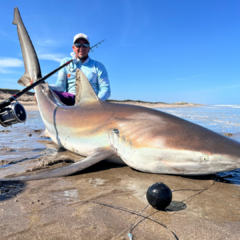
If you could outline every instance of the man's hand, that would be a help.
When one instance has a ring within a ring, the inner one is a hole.
[[[33,80],[32,78],[29,85],[32,85],[33,84]],[[37,102],[36,95],[35,93],[34,98],[37,104]]]

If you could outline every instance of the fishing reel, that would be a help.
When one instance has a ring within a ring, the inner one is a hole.
[[[1,109],[0,110],[0,124],[5,127],[8,127],[14,124],[20,123],[24,123],[27,119],[27,115],[25,110],[23,106],[18,102],[15,102]]]

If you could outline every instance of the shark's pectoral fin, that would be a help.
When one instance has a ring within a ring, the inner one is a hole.
[[[75,83],[76,87],[75,104],[76,105],[80,104],[85,103],[99,102],[100,101],[93,89],[89,81],[83,72],[79,69],[77,69],[76,72],[76,79]]]
[[[63,167],[58,169],[50,170],[38,172],[34,174],[26,176],[20,176],[12,178],[8,178],[0,179],[0,181],[27,181],[43,179],[48,178],[53,178],[70,175],[85,169],[101,161],[113,155],[115,153],[111,150],[107,150],[109,149],[101,148],[103,149],[96,149],[91,155],[87,157],[83,160],[79,162],[77,162],[68,166]]]

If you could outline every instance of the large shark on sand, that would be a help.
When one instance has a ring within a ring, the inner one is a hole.
[[[185,120],[163,112],[147,108],[136,106],[104,102],[100,101],[94,92],[88,80],[80,70],[77,70],[76,76],[76,80],[79,84],[77,90],[76,97],[79,101],[73,106],[67,106],[60,102],[49,88],[47,84],[40,84],[35,88],[40,114],[52,140],[58,145],[75,153],[86,157],[85,159],[71,165],[57,169],[39,172],[29,176],[19,176],[15,178],[5,178],[0,180],[30,180],[63,176],[69,175],[86,168],[105,159],[109,159],[116,162],[122,162],[135,169],[145,172],[165,174],[188,175],[197,175],[208,174],[240,168],[240,143]],[[17,26],[26,72],[19,82],[25,85],[29,84],[31,78],[36,80],[41,77],[41,73],[37,56],[31,41],[20,16],[17,8],[15,8],[14,15],[14,22]]]

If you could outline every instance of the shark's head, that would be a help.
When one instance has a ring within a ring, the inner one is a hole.
[[[208,174],[240,168],[240,143],[227,137],[221,135],[195,124],[165,113],[149,110],[144,113],[135,113],[122,125],[117,134],[113,133],[112,141],[117,146],[118,152],[121,157],[127,164],[136,169],[143,171],[182,175],[199,175]]]

